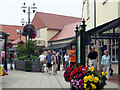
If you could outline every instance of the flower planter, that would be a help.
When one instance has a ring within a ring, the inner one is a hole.
[[[25,70],[25,61],[15,61],[15,69],[18,70]]]
[[[103,89],[106,84],[106,80],[107,80],[106,76],[108,76],[107,72],[104,73],[103,71],[101,74],[96,73],[95,69],[94,71],[94,66],[90,67],[76,66],[71,66],[67,68],[64,73],[64,77],[65,81],[70,83],[71,89],[72,90],[99,90]]]
[[[15,69],[17,70],[28,71],[37,72],[41,71],[40,65],[40,61],[39,60],[29,61],[24,61],[20,60],[22,61],[17,60],[16,62],[15,60]]]
[[[40,65],[41,67],[40,62],[39,60],[34,60],[36,61],[32,61],[32,71],[35,72],[40,72],[41,70]]]
[[[31,72],[32,70],[32,62],[30,61],[25,61],[25,71]]]

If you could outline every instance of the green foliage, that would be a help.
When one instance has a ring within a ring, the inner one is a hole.
[[[34,60],[38,59],[38,53],[36,49],[37,49],[36,42],[31,40],[30,39],[29,48],[28,46],[28,42],[23,45],[19,44],[17,45],[19,46],[18,49],[18,58],[16,59],[21,60]],[[30,52],[30,55],[28,55],[28,52]]]

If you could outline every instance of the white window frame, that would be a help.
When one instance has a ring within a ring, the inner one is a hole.
[[[111,62],[114,63],[114,62],[117,63],[118,62],[117,57],[116,59],[117,55],[117,50],[116,52],[117,44],[117,40],[115,40],[115,43],[113,43],[113,41],[112,39],[110,44],[107,45],[111,46],[110,50],[111,48],[111,53],[110,51],[111,55],[110,53],[111,58]],[[114,47],[115,51],[115,55],[113,55],[113,48],[112,44],[116,44],[115,45],[115,49]],[[112,56],[114,56],[115,57],[115,61],[112,60]]]

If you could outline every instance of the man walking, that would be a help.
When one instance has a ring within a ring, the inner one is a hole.
[[[48,73],[51,74],[52,73],[52,69],[51,58],[52,54],[51,56],[51,51],[49,50],[47,55],[46,58],[48,70]]]
[[[40,62],[42,70],[42,74],[44,72],[44,68],[43,65],[45,62],[46,56],[44,55],[44,51],[39,57]]]
[[[87,58],[88,56],[87,60],[87,64],[88,66],[88,62],[90,66],[94,66],[95,70],[97,70],[97,66],[98,58],[98,54],[95,50],[95,47],[93,45],[91,48],[91,53],[90,51],[88,55]]]
[[[72,49],[69,53],[70,60],[70,64],[74,65],[76,62],[76,47],[74,46],[72,46]]]

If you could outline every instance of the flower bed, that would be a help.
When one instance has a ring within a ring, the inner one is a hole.
[[[96,71],[95,73],[94,66],[93,67],[89,67],[88,69],[88,67],[78,66],[70,66],[65,70],[64,74],[64,78],[66,82],[70,82],[70,83],[73,88],[77,88],[81,90],[85,89],[90,90],[95,90],[93,89],[99,90],[103,89],[106,84],[106,82],[107,78],[105,77],[109,74],[103,72],[99,75]]]

